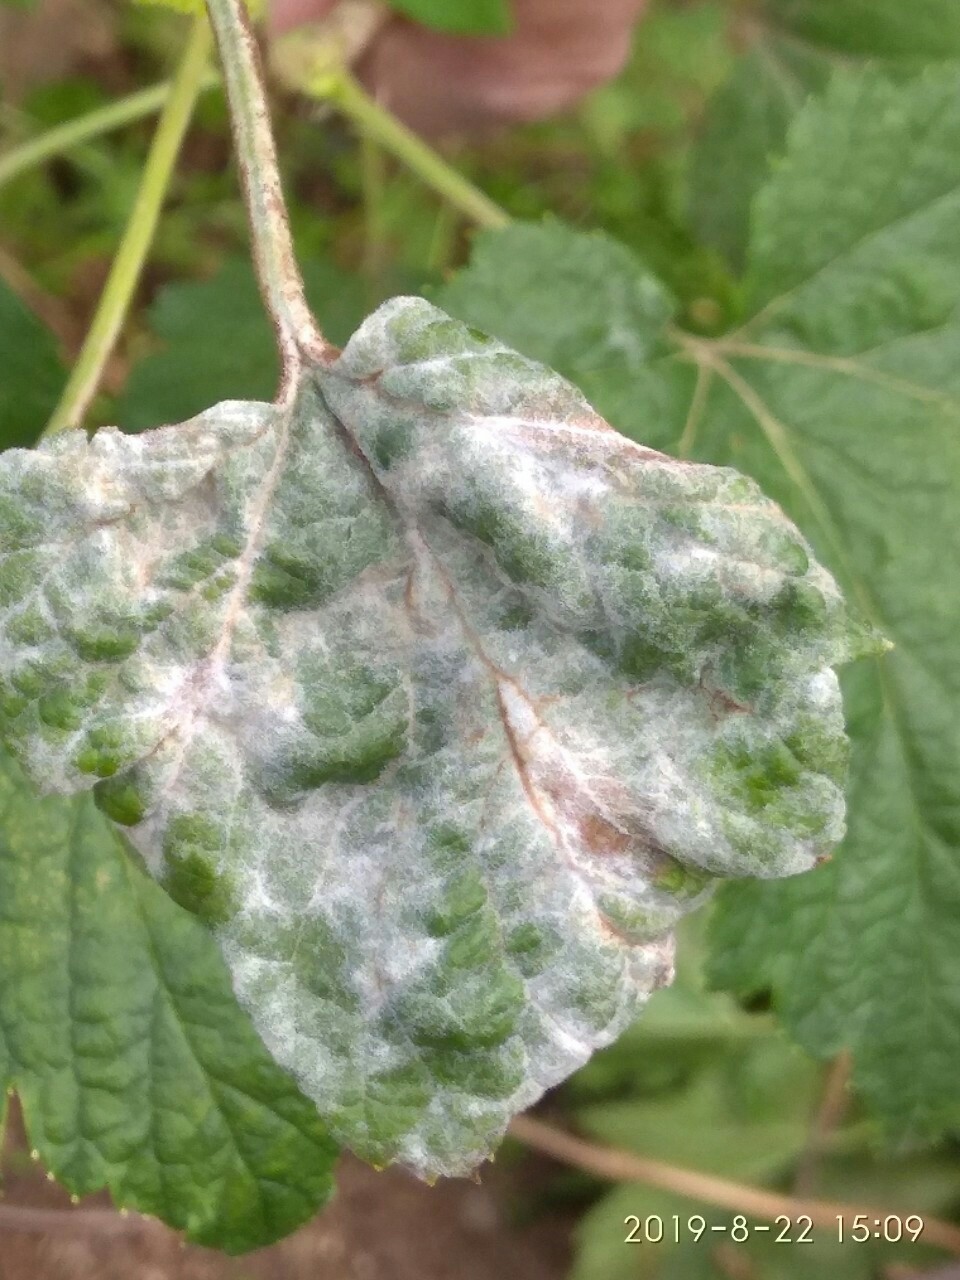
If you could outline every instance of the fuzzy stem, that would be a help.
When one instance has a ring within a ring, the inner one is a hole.
[[[302,278],[296,262],[270,121],[259,53],[243,0],[207,0],[207,7],[216,36],[229,103],[232,128],[251,231],[254,256],[262,297],[275,326],[283,370],[281,396],[296,384],[304,353],[321,359],[333,350],[323,337],[306,303]]]
[[[173,86],[170,81],[164,81],[52,128],[0,155],[0,187],[21,174],[55,157],[95,138],[156,113],[164,107],[170,96]],[[205,69],[200,88],[203,92],[219,83],[219,76],[211,69]]]
[[[169,182],[205,76],[210,49],[210,33],[205,17],[195,20],[153,140],[141,183],[111,270],[75,366],[44,434],[80,426],[99,384],[124,323],[148,253],[152,243]]]
[[[339,70],[301,86],[302,90],[329,102],[352,121],[363,136],[374,140],[419,177],[430,188],[474,223],[486,229],[502,230],[511,221],[509,215],[442,158],[435,150],[378,104],[346,70]]]

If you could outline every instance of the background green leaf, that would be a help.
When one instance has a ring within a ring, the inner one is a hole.
[[[147,317],[158,347],[137,363],[115,408],[114,419],[127,431],[141,431],[162,423],[179,422],[224,399],[270,399],[275,392],[279,368],[272,334],[249,260],[230,259],[209,280],[174,283],[161,290]],[[324,318],[325,331],[332,342],[343,343],[366,313],[364,281],[324,261],[310,260],[303,266],[308,292]]]
[[[879,665],[851,670],[845,684],[855,753],[851,777],[848,839],[836,860],[810,878],[741,894],[735,887],[723,894],[717,918],[716,977],[742,990],[772,980],[787,1020],[806,1045],[823,1054],[854,1046],[859,1085],[895,1126],[929,1138],[960,1122],[960,859],[958,855],[960,683],[952,638],[960,619],[954,571],[960,552],[954,512],[960,499],[960,322],[960,103],[953,71],[898,89],[872,75],[839,80],[823,102],[810,105],[792,130],[790,151],[757,203],[748,287],[755,318],[729,341],[730,365],[718,371],[717,397],[704,412],[697,451],[760,472],[796,514],[855,596],[897,646]]]
[[[704,128],[691,165],[690,206],[694,226],[706,241],[722,250],[735,265],[742,266],[748,241],[750,203],[785,146],[789,124],[811,94],[824,87],[832,71],[862,63],[878,63],[888,74],[907,75],[927,63],[960,58],[960,9],[953,0],[920,0],[906,6],[898,0],[764,0],[731,21],[731,37],[745,50],[728,81],[717,90],[706,110]]]
[[[563,1102],[579,1128],[611,1146],[739,1181],[799,1190],[797,1174],[815,1165],[817,1194],[849,1203],[888,1205],[927,1215],[948,1212],[960,1191],[960,1166],[946,1154],[879,1153],[876,1128],[851,1097],[811,1156],[811,1119],[820,1112],[826,1073],[788,1043],[770,1013],[747,1013],[727,994],[704,990],[703,917],[686,920],[680,932],[680,966],[674,985],[655,994],[642,1019],[617,1043],[601,1053],[564,1087]],[[735,1213],[639,1184],[604,1187],[577,1224],[577,1254],[571,1280],[642,1280],[649,1276],[730,1278],[731,1243],[727,1235]],[[919,1268],[931,1251],[916,1245],[873,1241],[855,1249],[838,1243],[836,1232],[819,1225],[804,1247],[775,1241],[783,1222],[767,1233],[751,1230],[751,1239],[731,1249],[746,1276],[775,1280],[842,1275],[847,1280],[866,1280],[899,1263]],[[626,1245],[625,1217],[653,1218],[645,1243]],[[696,1242],[687,1226],[692,1215],[700,1215],[718,1231]],[[664,1240],[654,1244],[660,1218]],[[583,1197],[585,1179],[573,1189]],[[722,1240],[727,1258],[715,1248]]]
[[[511,25],[511,12],[509,0],[388,0],[390,6],[411,19],[438,30],[463,35],[502,35],[509,32]]]
[[[716,918],[715,978],[743,993],[772,988],[787,1024],[809,1049],[824,1056],[853,1047],[856,1084],[895,1130],[930,1139],[960,1122],[956,1064],[960,1059],[960,739],[960,688],[954,642],[960,623],[955,571],[960,555],[955,514],[960,500],[960,76],[950,69],[899,87],[874,74],[840,77],[824,100],[807,106],[792,128],[790,151],[757,202],[745,295],[748,321],[736,332],[711,341],[673,333],[676,349],[649,362],[632,401],[622,392],[604,402],[616,425],[644,442],[746,470],[785,505],[856,599],[897,646],[884,660],[854,668],[844,680],[855,751],[849,795],[849,834],[832,863],[797,880],[724,889]],[[656,352],[656,334],[643,323],[633,333],[614,323],[598,346],[593,306],[584,306],[584,342],[590,365],[582,368],[568,310],[552,308],[544,293],[508,304],[491,283],[523,270],[534,231],[518,229],[481,239],[472,268],[440,299],[467,320],[484,325],[582,382],[589,395],[618,383],[624,350]],[[592,236],[585,299],[603,273],[623,284],[621,250]]]
[[[0,280],[0,448],[31,444],[39,435],[55,405],[65,376],[53,336],[4,283]]]
[[[286,1235],[315,1212],[330,1194],[335,1150],[311,1105],[270,1058],[235,1000],[218,948],[203,926],[179,907],[135,865],[89,795],[75,800],[37,797],[9,758],[0,756],[0,1082],[21,1096],[31,1143],[60,1182],[79,1195],[108,1187],[116,1203],[158,1216],[196,1241],[240,1253]]]
[[[544,361],[581,387],[599,413],[616,424],[633,423],[640,439],[644,437],[644,420],[632,418],[634,407],[643,404],[651,357],[666,350],[665,328],[676,307],[668,291],[629,249],[604,234],[576,232],[556,221],[537,225],[516,224],[503,234],[479,236],[470,267],[437,291],[437,301],[449,312],[498,336],[527,355]]]

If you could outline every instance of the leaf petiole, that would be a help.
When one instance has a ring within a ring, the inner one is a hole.
[[[283,371],[279,399],[296,386],[304,353],[320,360],[331,351],[306,302],[302,277],[296,262],[257,46],[243,0],[207,0],[207,8],[216,37],[230,109],[231,124],[251,231],[253,254],[263,300],[275,326]]]
[[[93,398],[124,323],[153,239],[176,159],[206,77],[211,43],[209,27],[205,17],[195,19],[153,140],[138,192],[94,317],[77,360],[44,435],[79,426]]]

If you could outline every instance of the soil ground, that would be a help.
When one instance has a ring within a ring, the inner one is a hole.
[[[543,1216],[524,1228],[511,1225],[519,1189],[516,1172],[493,1168],[482,1184],[452,1179],[431,1188],[397,1169],[379,1173],[346,1156],[338,1171],[338,1193],[327,1209],[285,1241],[241,1258],[229,1258],[207,1249],[184,1245],[178,1235],[153,1221],[107,1213],[109,1198],[96,1195],[72,1208],[67,1196],[29,1156],[17,1107],[11,1113],[3,1164],[3,1209],[0,1213],[0,1280],[560,1280],[569,1267],[568,1225],[555,1216]],[[17,1214],[18,1209],[53,1211],[46,1226],[40,1213]]]

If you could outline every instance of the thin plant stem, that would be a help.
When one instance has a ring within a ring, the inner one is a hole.
[[[210,30],[204,17],[195,19],[152,143],[140,186],[92,323],[58,405],[44,434],[80,426],[98,387],[128,312],[153,239],[174,166],[201,90],[211,48]]]
[[[893,1211],[871,1206],[802,1198],[739,1183],[713,1175],[637,1155],[628,1151],[594,1144],[526,1115],[520,1115],[511,1122],[509,1133],[522,1143],[559,1161],[609,1181],[638,1182],[756,1219],[772,1221],[785,1216],[795,1223],[799,1216],[808,1216],[815,1226],[836,1231],[839,1217],[849,1229],[857,1216],[880,1217],[891,1215],[903,1218],[904,1208]],[[960,1227],[924,1214],[922,1241],[960,1255]]]
[[[0,155],[0,187],[21,174],[59,155],[102,135],[159,112],[167,103],[173,87],[172,82],[165,81],[137,92],[50,129]],[[219,77],[212,69],[206,68],[199,87],[202,92],[219,84]]]
[[[382,211],[387,181],[385,154],[379,143],[367,134],[361,140],[360,164],[363,206],[364,249],[363,262],[365,276],[372,295],[378,298],[386,260],[386,245],[384,236]]]
[[[375,101],[349,72],[342,70],[318,77],[300,86],[302,91],[328,102],[354,123],[361,135],[374,140],[414,173],[430,188],[474,223],[486,229],[501,230],[511,222],[509,215],[441,157],[437,152]]]
[[[827,1073],[822,1097],[813,1120],[806,1149],[799,1163],[793,1185],[793,1194],[798,1195],[810,1194],[815,1184],[820,1159],[828,1145],[831,1137],[842,1121],[852,1099],[849,1088],[852,1071],[852,1058],[849,1051],[843,1051],[835,1058]]]
[[[59,299],[42,288],[16,258],[0,244],[0,279],[20,300],[52,333],[65,352],[72,352],[78,338],[73,320]]]
[[[306,301],[302,278],[295,257],[268,108],[259,53],[243,0],[207,0],[207,7],[216,36],[229,104],[233,135],[251,231],[253,254],[262,296],[275,327],[283,371],[279,399],[291,396],[298,382],[304,354],[317,359],[329,358],[335,350],[323,337]]]
[[[448,204],[444,202],[438,207],[427,257],[427,264],[430,271],[438,276],[447,270],[451,260],[457,227],[456,222],[456,211]]]

